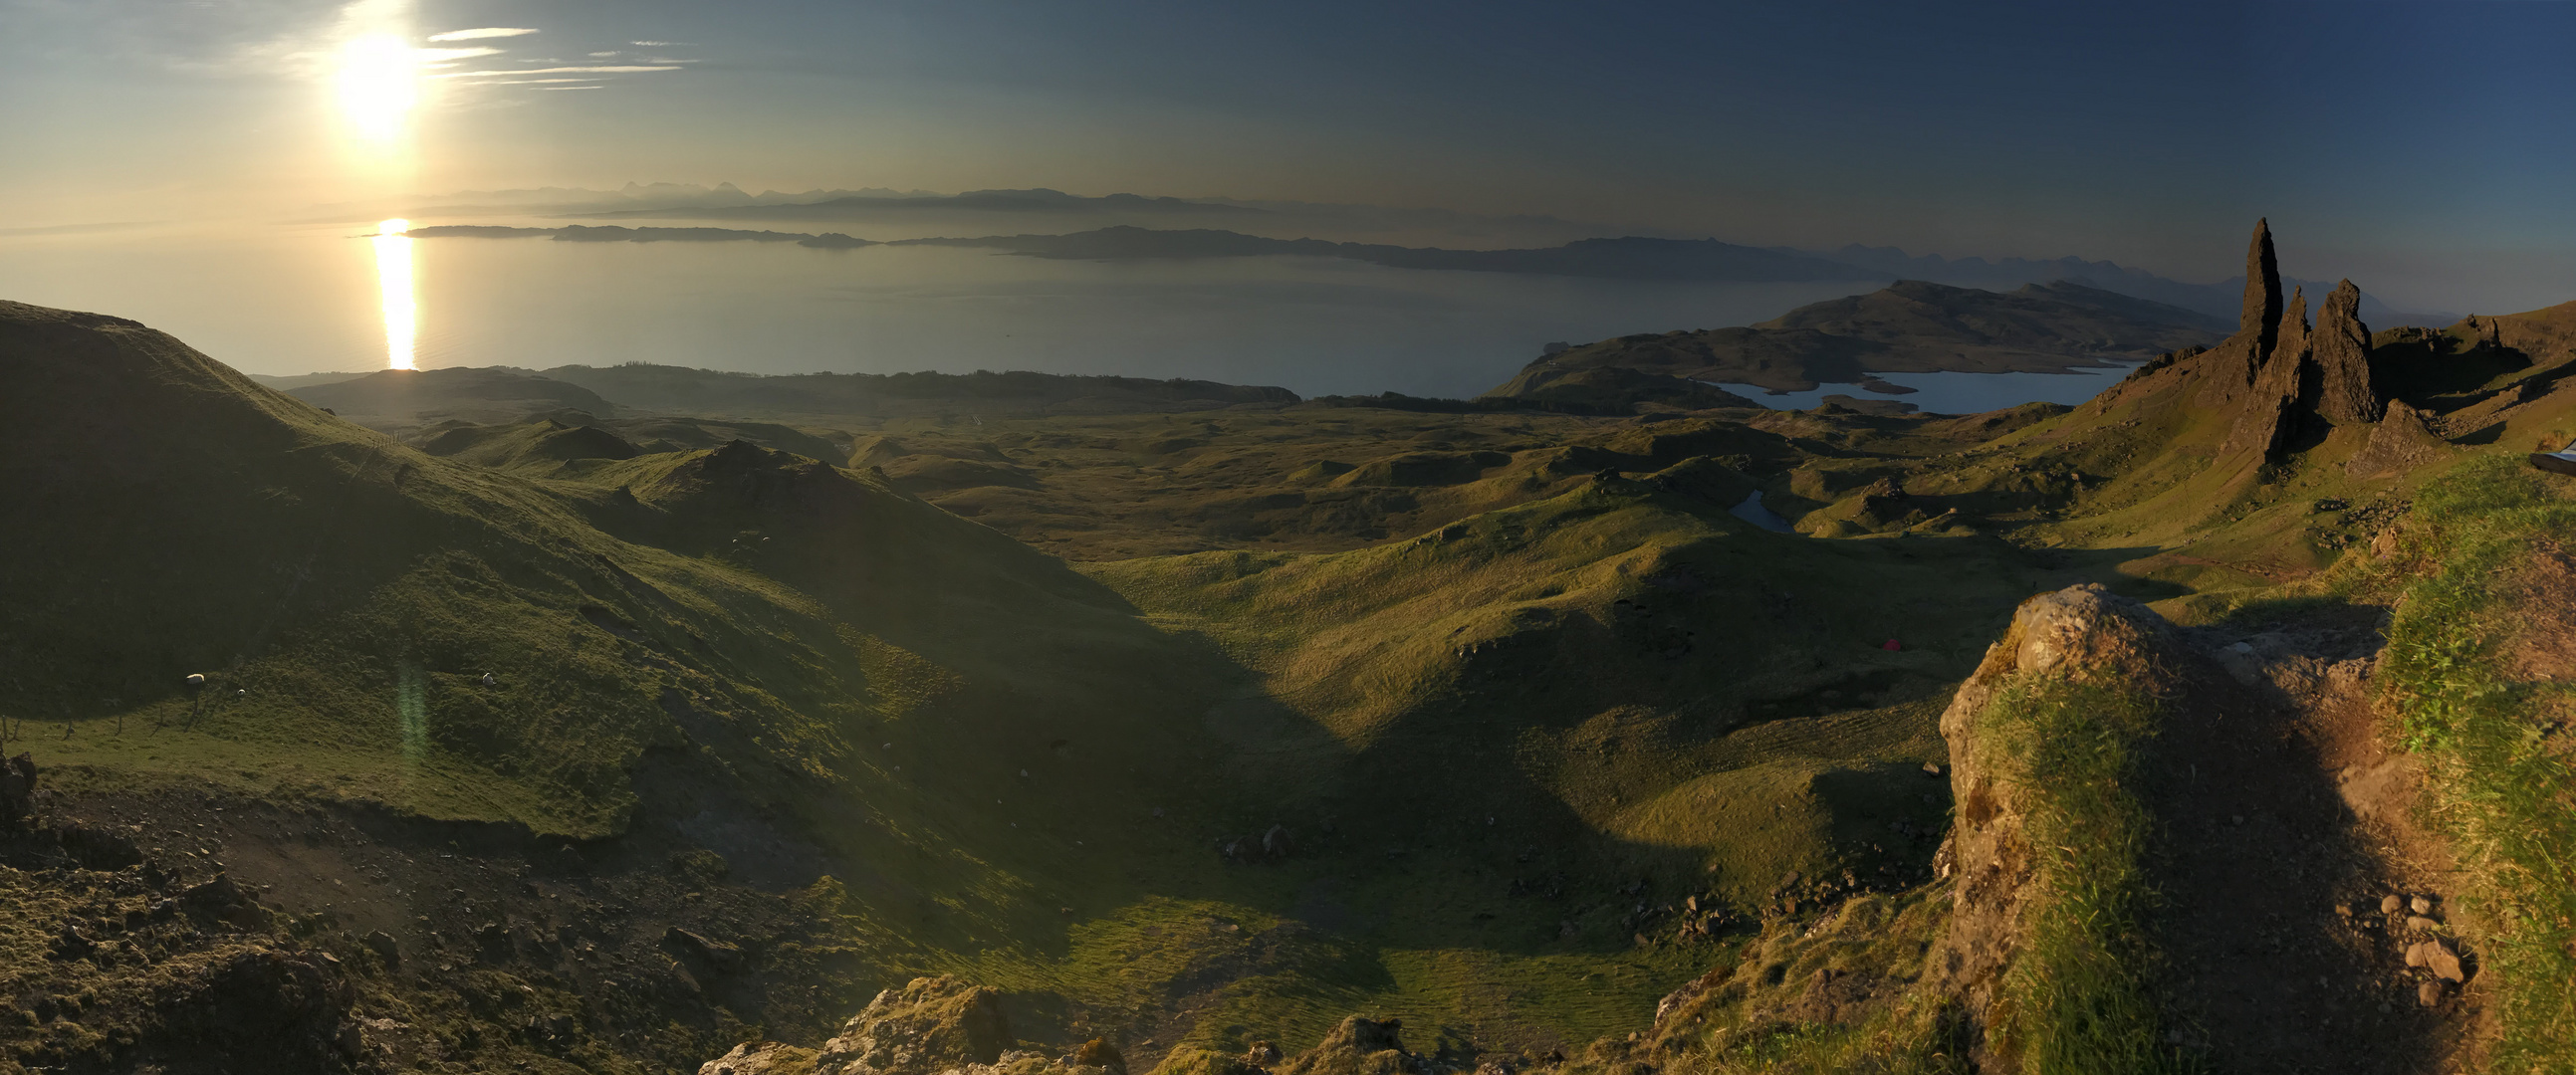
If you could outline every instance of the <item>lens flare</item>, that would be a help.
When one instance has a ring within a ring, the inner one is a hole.
[[[341,107],[360,137],[383,148],[392,148],[403,133],[408,116],[417,100],[417,57],[413,47],[400,38],[388,35],[372,35],[351,40],[343,47],[337,83]]]
[[[411,238],[407,234],[409,221],[397,218],[381,221],[378,234],[372,238],[380,281],[382,314],[386,332],[388,367],[395,369],[414,369],[418,311],[415,293]]]

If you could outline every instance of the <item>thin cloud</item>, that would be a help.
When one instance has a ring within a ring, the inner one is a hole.
[[[567,66],[514,70],[489,70],[456,72],[432,76],[440,78],[494,78],[507,76],[570,73],[603,74],[657,72],[683,69],[676,65],[600,65],[596,66]]]
[[[617,51],[605,51],[601,52],[592,52],[587,54],[590,58],[599,59],[612,58],[621,54]]]
[[[26,227],[0,228],[0,237],[59,235],[82,234],[130,230],[149,226],[151,222],[105,222]]]
[[[630,41],[629,44],[637,47],[650,48],[685,47],[687,43],[664,41],[640,41]]]
[[[451,31],[431,35],[426,39],[433,42],[443,42],[524,36],[539,33],[536,28],[484,27]]]
[[[550,91],[573,90],[594,90],[604,88],[603,85],[554,86],[540,87],[541,92]]]
[[[414,55],[422,61],[434,64],[501,54],[503,50],[489,47],[469,47],[465,48],[422,49],[414,50]]]

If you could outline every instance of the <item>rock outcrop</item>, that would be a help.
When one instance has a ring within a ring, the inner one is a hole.
[[[1978,749],[1977,724],[2013,676],[2061,671],[2081,681],[2106,677],[2133,682],[2151,682],[2168,663],[2175,645],[2171,628],[2150,609],[2094,583],[2033,597],[2021,606],[2005,637],[1990,647],[1977,671],[1964,683],[1941,718],[1940,732],[1951,745],[1953,795],[1958,808],[1951,838],[1936,856],[1936,873],[1954,880],[1955,903],[1949,933],[1925,973],[1936,989],[1957,999],[1983,1048],[1983,1028],[2011,965],[2027,942],[2036,863],[2025,829],[2031,791],[1997,769],[1998,760]]]
[[[2430,429],[2423,412],[2401,401],[2390,401],[2365,446],[2346,463],[2346,475],[2356,478],[2371,478],[2410,469],[2437,457],[2449,448],[2448,444]]]
[[[30,755],[23,753],[0,762],[0,828],[12,825],[31,811],[38,770]]]
[[[2358,316],[2359,290],[2348,280],[2341,281],[2321,307],[2312,340],[2308,344],[2309,360],[2317,370],[2319,385],[2314,411],[2329,422],[2339,425],[2379,422],[2386,406],[2375,386],[2370,365],[2371,336]]]
[[[2265,462],[2276,462],[2320,434],[2323,427],[2370,424],[2379,420],[2386,407],[2370,366],[2370,332],[2358,317],[2359,291],[2349,280],[2342,281],[2320,306],[2314,329],[2309,328],[2303,291],[2283,302],[2271,238],[2266,222],[2258,221],[2248,256],[2248,278],[2239,332],[2199,361],[2211,378],[2198,399],[2202,406],[2239,406],[2221,456],[2255,453]]]
[[[998,992],[985,987],[964,985],[947,976],[914,979],[900,990],[883,990],[824,1047],[818,1059],[818,1070],[859,1075],[928,1075],[970,1065],[995,1063],[1011,1040]]]
[[[1278,1070],[1279,1075],[1415,1075],[1424,1068],[1419,1058],[1405,1049],[1401,1041],[1401,1020],[1374,1020],[1352,1015],[1346,1018],[1315,1047],[1292,1058]]]
[[[1101,1040],[1089,1041],[1063,1057],[1014,1046],[997,991],[943,977],[914,979],[900,989],[886,989],[818,1050],[776,1042],[746,1043],[701,1067],[699,1075],[1067,1075],[1127,1075],[1126,1063],[1116,1048]]]

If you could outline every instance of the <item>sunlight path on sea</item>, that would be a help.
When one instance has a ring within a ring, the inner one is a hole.
[[[380,223],[378,232],[373,238],[379,281],[389,369],[415,369],[415,348],[418,324],[418,308],[413,268],[412,238],[407,234],[409,221],[401,219],[388,219]]]

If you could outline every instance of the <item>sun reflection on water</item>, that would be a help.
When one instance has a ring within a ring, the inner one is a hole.
[[[388,367],[396,369],[414,369],[418,319],[412,256],[412,239],[408,236],[409,220],[389,219],[380,223],[378,233],[372,237],[380,282],[382,314],[386,332]]]

